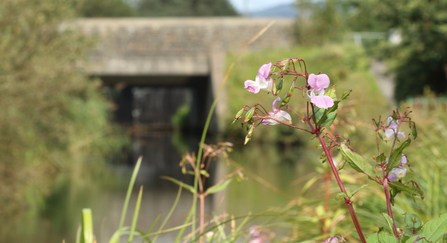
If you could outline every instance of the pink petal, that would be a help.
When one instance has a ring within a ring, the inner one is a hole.
[[[269,64],[265,64],[260,67],[258,71],[258,75],[256,76],[259,76],[265,79],[267,79],[269,77],[270,71],[272,64],[273,63],[267,63]]]
[[[311,87],[313,89],[318,89],[320,90],[329,87],[330,81],[329,77],[325,74],[321,74],[317,75],[313,74],[310,74],[308,79],[308,83]]]
[[[260,91],[260,87],[258,83],[259,82],[251,81],[253,80],[248,80],[244,82],[245,89],[249,90],[248,91],[256,94],[257,93]]]
[[[276,108],[276,103],[280,101],[280,97],[278,97],[273,101],[272,106],[272,110],[274,113],[277,109]]]
[[[320,108],[326,109],[332,107],[334,104],[334,102],[332,98],[328,96],[315,96],[311,98],[311,102],[315,105]]]

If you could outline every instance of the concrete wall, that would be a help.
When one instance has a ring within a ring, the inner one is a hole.
[[[226,51],[239,51],[252,38],[273,19],[253,19],[236,17],[238,18],[98,18],[80,19],[75,23],[85,34],[97,38],[98,44],[90,54],[90,64],[87,69],[90,74],[112,75],[116,74],[123,75],[157,75],[161,74],[182,75],[207,75],[211,73],[210,60],[210,55],[217,50]],[[292,20],[284,19],[275,19],[274,25],[251,46],[250,50],[277,47],[290,47],[292,38]]]

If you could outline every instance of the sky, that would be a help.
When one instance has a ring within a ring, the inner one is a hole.
[[[246,6],[248,6],[248,8],[249,12],[251,12],[263,10],[280,5],[287,4],[295,3],[297,1],[295,0],[228,0],[239,13],[244,13],[246,10]]]

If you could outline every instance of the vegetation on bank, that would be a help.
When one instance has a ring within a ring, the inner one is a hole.
[[[54,188],[56,181],[61,181],[61,174],[67,180],[76,182],[81,179],[88,179],[96,166],[102,164],[114,151],[118,151],[126,140],[121,136],[118,128],[110,124],[110,109],[107,99],[102,95],[99,81],[90,79],[80,70],[80,64],[85,61],[86,53],[93,43],[73,31],[60,31],[59,24],[76,16],[71,1],[47,0],[5,0],[0,2],[0,89],[1,93],[0,98],[0,167],[0,215],[41,209],[45,206],[44,199]]]

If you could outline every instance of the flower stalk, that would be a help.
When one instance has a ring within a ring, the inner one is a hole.
[[[354,208],[351,200],[347,193],[347,192],[339,175],[337,167],[336,167],[331,154],[324,140],[324,139],[320,132],[317,136],[324,152],[327,158],[327,160],[331,168],[333,174],[341,192],[345,194],[344,200],[347,207],[356,230],[361,242],[366,243],[366,239],[361,228]]]

